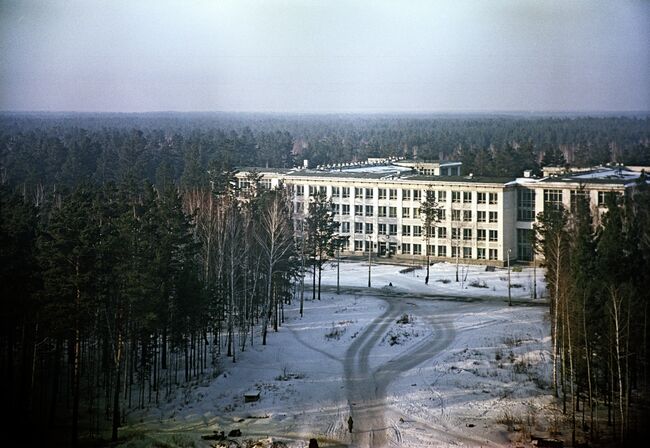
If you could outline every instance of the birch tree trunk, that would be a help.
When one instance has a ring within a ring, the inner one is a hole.
[[[611,308],[611,315],[614,327],[614,337],[615,359],[617,374],[618,398],[618,407],[620,422],[619,426],[620,440],[622,441],[625,433],[624,406],[624,394],[623,375],[621,363],[621,316],[622,294],[615,288],[610,288]]]

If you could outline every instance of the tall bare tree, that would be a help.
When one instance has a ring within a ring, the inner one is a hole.
[[[283,190],[275,190],[268,193],[261,211],[259,230],[255,235],[262,253],[266,267],[266,287],[266,297],[262,309],[263,316],[262,331],[262,344],[266,345],[267,330],[274,301],[273,296],[274,276],[288,260],[294,249],[294,239],[290,209],[286,194]]]
[[[564,277],[567,272],[568,237],[566,231],[567,216],[563,208],[549,208],[538,215],[538,222],[534,227],[536,234],[536,244],[545,255],[546,277],[548,286],[551,293],[552,338],[553,344],[553,386],[554,394],[558,396],[558,369],[559,340],[561,336],[558,331],[561,317],[561,303],[564,297],[566,283]]]

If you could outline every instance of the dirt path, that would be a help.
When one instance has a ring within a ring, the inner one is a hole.
[[[438,354],[453,341],[455,334],[452,323],[444,315],[432,316],[414,301],[407,302],[402,299],[390,299],[377,297],[386,303],[386,310],[382,315],[373,320],[348,348],[344,360],[344,367],[346,382],[346,391],[351,414],[354,421],[354,428],[351,436],[352,446],[367,447],[386,446],[400,442],[401,436],[395,423],[386,419],[386,396],[387,388],[396,377]],[[380,341],[391,325],[403,314],[412,314],[417,315],[429,321],[433,328],[432,336],[426,338],[407,351],[373,369],[370,365],[370,354],[373,347]]]

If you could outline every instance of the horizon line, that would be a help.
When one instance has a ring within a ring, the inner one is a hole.
[[[577,114],[581,115],[604,114],[650,114],[650,110],[530,110],[371,110],[348,110],[344,111],[328,110],[319,111],[313,110],[293,110],[289,111],[275,110],[176,110],[168,109],[140,111],[97,110],[20,110],[1,109],[0,114],[112,114],[135,115],[158,114],[245,114],[278,115],[464,115],[477,114],[492,115],[497,114],[514,115],[548,115]]]

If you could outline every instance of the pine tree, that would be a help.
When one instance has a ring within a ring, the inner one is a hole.
[[[420,216],[423,223],[425,234],[425,251],[427,259],[427,271],[425,279],[425,284],[428,284],[430,271],[430,257],[429,242],[433,232],[435,232],[435,223],[440,222],[440,211],[441,209],[435,198],[435,191],[431,189],[426,191],[425,198],[420,207]]]
[[[185,150],[184,163],[184,167],[181,179],[181,186],[186,190],[190,190],[193,188],[204,186],[206,178],[206,174],[201,159],[201,154],[200,149],[197,143],[192,143],[190,147]]]
[[[33,369],[36,353],[36,344],[39,337],[39,326],[43,326],[42,320],[46,318],[42,312],[41,304],[37,296],[41,287],[41,278],[37,257],[38,216],[37,209],[5,185],[0,185],[0,295],[3,299],[3,306],[0,311],[0,338],[3,342],[1,356],[3,367],[0,372],[0,386],[6,405],[13,410],[7,422],[9,428],[15,428],[19,431],[33,431],[32,411],[34,400],[34,385],[30,380],[35,373]],[[22,363],[19,355],[22,351]]]
[[[56,337],[67,340],[71,347],[72,421],[71,442],[75,447],[78,442],[79,429],[80,385],[82,371],[81,344],[89,332],[88,323],[92,321],[92,313],[95,306],[95,291],[96,243],[99,238],[99,227],[92,212],[94,192],[90,186],[82,185],[73,192],[52,215],[48,230],[41,240],[41,257],[44,269],[44,285],[47,297],[44,311],[53,327],[52,331]]]
[[[576,201],[570,221],[571,237],[570,248],[570,266],[571,278],[568,300],[565,306],[565,317],[568,333],[574,337],[568,338],[568,354],[570,362],[572,410],[571,411],[573,444],[575,444],[577,426],[576,415],[578,411],[579,397],[578,391],[586,389],[588,393],[590,408],[593,412],[593,386],[592,378],[594,345],[602,337],[598,333],[602,326],[593,324],[599,321],[602,314],[602,307],[598,306],[595,299],[596,285],[594,279],[597,278],[594,261],[596,257],[595,235],[589,201],[584,191],[580,189],[576,195]],[[593,413],[591,424],[593,426]]]
[[[562,167],[566,166],[566,160],[562,152],[556,146],[552,146],[545,149],[541,164],[544,167]]]
[[[329,257],[333,257],[336,247],[336,242],[335,233],[339,226],[338,222],[334,220],[334,215],[332,211],[331,201],[328,201],[323,193],[318,193],[312,200],[309,205],[309,214],[306,220],[308,245],[313,265],[314,271],[313,298],[316,299],[316,270],[318,273],[318,300],[320,300],[322,267]]]

